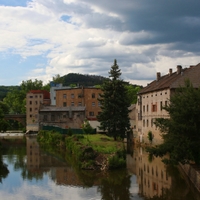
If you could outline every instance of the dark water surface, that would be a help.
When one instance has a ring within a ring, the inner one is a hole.
[[[194,200],[199,198],[198,193],[194,193],[177,168],[168,168],[157,158],[150,159],[143,149],[134,149],[131,154],[127,154],[127,169],[123,170],[117,170],[105,173],[78,170],[70,157],[66,155],[58,156],[53,156],[41,150],[37,144],[36,137],[27,138],[27,147],[20,146],[7,148],[3,150],[0,161],[1,161],[0,166],[0,199],[4,200],[102,200],[162,200]]]

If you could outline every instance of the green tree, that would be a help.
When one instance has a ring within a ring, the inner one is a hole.
[[[25,105],[26,103],[26,93],[30,91],[31,90],[36,90],[43,89],[43,82],[39,80],[35,79],[35,81],[30,80],[24,81],[23,80],[20,86],[20,90],[16,89],[13,90],[7,93],[6,97],[3,100],[3,102],[7,104],[9,107],[9,113],[13,114],[19,113],[17,114],[25,113],[26,111]]]
[[[102,86],[102,90],[103,92],[100,96],[99,100],[101,104],[101,106],[102,112],[97,116],[99,121],[100,121],[100,129],[107,131],[108,135],[112,136],[115,140],[119,137],[123,139],[130,130],[130,126],[129,113],[128,107],[130,106],[130,103],[127,96],[127,89],[126,89],[124,81],[120,79],[121,73],[121,71],[118,66],[116,60],[114,60],[114,64],[109,72],[110,76],[109,74],[110,79],[109,80],[104,82]]]
[[[162,156],[169,153],[169,159],[162,160],[166,163],[174,164],[178,164],[178,162],[187,163],[193,160],[196,164],[200,164],[200,104],[200,89],[195,89],[189,80],[187,80],[184,86],[177,89],[170,99],[170,104],[163,108],[170,114],[170,118],[160,118],[156,119],[155,124],[161,131],[164,141],[162,144],[152,148],[146,149],[151,153],[157,156]]]
[[[137,100],[137,94],[140,90],[142,88],[138,86],[134,86],[129,84],[130,85],[125,85],[126,88],[128,92],[127,91],[128,97],[130,104],[136,104]]]

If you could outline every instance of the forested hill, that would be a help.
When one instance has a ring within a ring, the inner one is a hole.
[[[0,86],[0,101],[4,100],[3,99],[9,91],[15,90],[21,88],[18,86]]]
[[[60,81],[63,85],[64,86],[68,86],[74,84],[72,85],[88,86],[101,85],[107,78],[101,76],[93,75],[86,75],[74,73],[70,73],[62,77],[60,77]]]

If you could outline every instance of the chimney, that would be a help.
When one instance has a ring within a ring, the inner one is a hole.
[[[182,66],[181,65],[177,65],[177,74],[181,74],[182,68]]]
[[[170,67],[169,71],[169,75],[170,77],[172,73],[172,69]]]
[[[159,72],[157,72],[157,81],[160,79],[161,75],[161,73]]]

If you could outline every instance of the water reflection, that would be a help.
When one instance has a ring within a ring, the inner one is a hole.
[[[177,167],[167,166],[163,163],[159,157],[150,157],[148,153],[144,150],[146,149],[139,147],[141,148],[134,149],[134,153],[127,155],[127,167],[129,172],[136,174],[137,178],[137,183],[139,187],[139,192],[138,190],[139,195],[146,199],[164,200],[165,199],[180,199],[184,200],[191,199],[189,200],[195,199],[193,194],[189,188],[181,173],[179,171]]]
[[[79,170],[71,156],[59,153],[52,156],[46,151],[40,149],[35,137],[28,137],[27,139],[26,148],[7,148],[7,150],[3,151],[3,155],[0,159],[2,163],[7,164],[6,171],[1,170],[0,173],[3,180],[2,184],[0,184],[0,196],[3,196],[8,199],[42,199],[72,199],[81,200],[85,199],[106,200],[170,200],[180,199],[182,200],[195,199],[191,191],[177,168],[167,168],[158,157],[150,159],[147,153],[141,148],[130,148],[129,154],[127,156],[127,170],[117,170],[109,172],[99,172]]]

